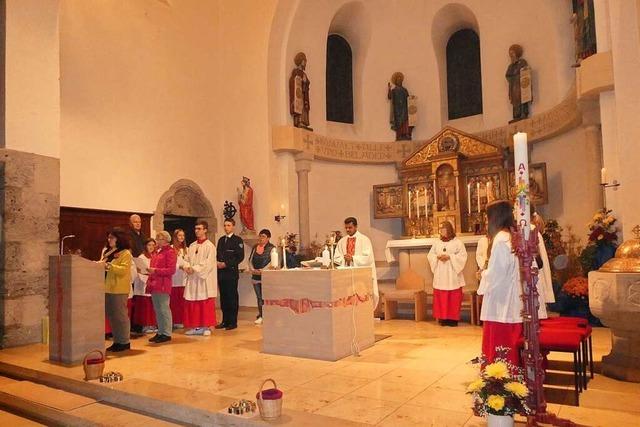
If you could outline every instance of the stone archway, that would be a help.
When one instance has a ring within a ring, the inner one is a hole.
[[[163,229],[165,215],[171,215],[195,217],[207,221],[209,225],[209,237],[213,239],[217,229],[217,220],[211,202],[207,199],[202,190],[195,182],[187,179],[182,179],[175,182],[161,197],[153,216],[153,230],[158,231]]]

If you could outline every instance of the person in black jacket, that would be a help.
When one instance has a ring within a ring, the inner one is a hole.
[[[223,315],[222,322],[214,328],[230,330],[237,328],[237,319],[239,299],[238,292],[238,284],[239,274],[238,265],[244,260],[244,244],[242,239],[238,236],[234,234],[235,221],[232,217],[224,220],[224,227],[225,235],[218,239],[217,252],[218,283],[220,294],[220,303]]]

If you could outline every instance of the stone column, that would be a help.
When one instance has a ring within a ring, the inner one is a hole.
[[[585,180],[584,184],[589,187],[595,188],[599,188],[600,180],[600,169],[603,163],[602,154],[602,140],[601,126],[598,124],[591,124],[583,126],[585,138],[584,141],[584,146],[588,159],[592,160],[585,163]],[[606,201],[604,191],[598,191],[594,201],[594,211],[604,206]]]
[[[307,248],[310,243],[309,199],[309,186],[308,175],[310,171],[313,158],[313,155],[308,153],[300,153],[295,156],[295,167],[298,178],[298,197],[300,245],[301,248]]]

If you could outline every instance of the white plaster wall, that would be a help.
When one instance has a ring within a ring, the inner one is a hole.
[[[195,7],[179,2],[164,3],[152,0],[103,2],[86,2],[63,0],[61,8],[61,95],[62,115],[61,204],[67,206],[148,212],[155,210],[159,197],[177,180],[183,178],[191,179],[200,185],[211,201],[218,208],[221,190],[219,173],[224,155],[223,150],[219,62],[219,18],[216,2],[199,1]]]
[[[608,10],[610,16],[596,15],[597,20],[607,20],[611,31],[610,41],[613,63],[615,88],[613,93],[600,94],[603,136],[603,152],[604,166],[608,169],[609,181],[618,180],[621,184],[617,192],[607,188],[607,207],[612,208],[621,221],[624,240],[634,237],[631,232],[634,226],[640,224],[640,199],[637,195],[637,190],[640,186],[640,175],[637,171],[640,160],[640,150],[637,143],[640,139],[640,127],[638,126],[640,87],[637,77],[637,71],[640,67],[640,37],[638,25],[638,2],[626,2],[610,1],[601,6],[601,10]]]
[[[399,219],[373,219],[372,182],[383,183],[396,181],[397,177],[395,166],[383,166],[338,164],[321,161],[314,161],[309,177],[309,188],[311,196],[310,205],[310,227],[312,240],[323,242],[327,234],[333,230],[344,230],[344,218],[351,216],[356,217],[358,221],[360,231],[370,237],[374,248],[375,260],[385,261],[384,250],[387,241],[401,234],[401,223]]]
[[[567,232],[570,226],[572,232],[585,243],[588,230],[587,225],[596,211],[602,207],[599,195],[600,147],[596,145],[588,145],[584,134],[585,130],[580,127],[569,132],[551,139],[534,144],[531,155],[531,163],[545,162],[547,169],[547,181],[549,197],[549,204],[537,207],[545,220],[556,219]]]
[[[6,11],[5,95],[5,131],[4,140],[6,148],[53,157],[60,157],[60,93],[59,78],[60,74],[58,20],[58,0],[6,0]]]

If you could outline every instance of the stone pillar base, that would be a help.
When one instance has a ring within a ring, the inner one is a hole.
[[[624,381],[633,382],[640,382],[640,357],[629,357],[611,354],[603,357],[602,362],[602,374],[606,376]]]

